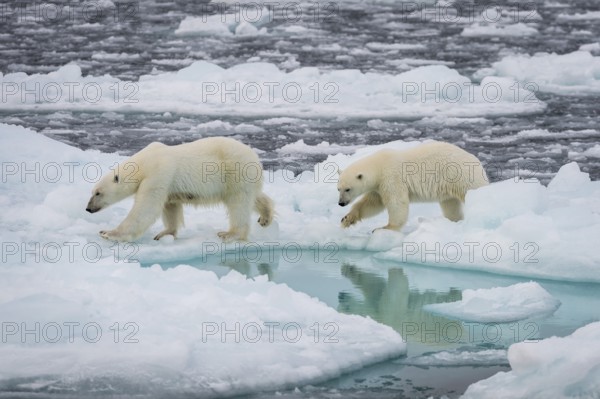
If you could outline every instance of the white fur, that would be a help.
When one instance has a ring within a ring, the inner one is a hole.
[[[361,195],[363,196],[342,220],[342,226],[347,227],[361,220],[375,215],[387,208],[390,219],[384,229],[400,230],[407,221],[409,202],[439,202],[444,215],[453,222],[463,219],[462,207],[467,191],[489,184],[487,176],[479,160],[474,156],[452,144],[440,142],[429,142],[409,150],[383,150],[359,160],[340,173],[338,187],[340,194],[339,204],[345,206]]]
[[[100,232],[101,236],[108,239],[122,241],[132,241],[143,234],[161,214],[165,229],[154,238],[158,240],[165,235],[176,235],[179,227],[183,226],[183,204],[208,205],[223,203],[229,212],[230,231],[218,233],[221,238],[246,240],[249,230],[251,213],[254,209],[260,214],[259,223],[263,226],[269,225],[273,217],[273,202],[262,191],[262,168],[258,157],[250,147],[230,138],[214,137],[180,145],[170,146],[155,142],[149,145],[118,166],[117,170],[103,177],[94,188],[88,207],[89,211],[96,212],[131,195],[135,195],[134,206],[121,224],[114,230]]]

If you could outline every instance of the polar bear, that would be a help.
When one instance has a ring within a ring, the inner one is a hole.
[[[133,241],[144,233],[161,214],[165,229],[153,238],[157,240],[166,235],[176,236],[179,227],[183,225],[183,204],[202,205],[225,204],[229,215],[229,231],[217,233],[224,240],[246,240],[249,232],[251,212],[255,210],[260,214],[259,225],[267,226],[271,223],[274,213],[272,200],[262,192],[262,167],[256,153],[249,147],[231,138],[213,137],[182,144],[169,146],[155,141],[116,167],[114,171],[102,177],[93,190],[86,211],[93,213],[101,210],[131,195],[135,195],[134,206],[120,225],[113,230],[99,232],[103,238],[120,241]]]
[[[488,184],[488,179],[481,163],[476,157],[456,146],[448,143],[432,141],[408,150],[395,150],[385,149],[357,161],[340,173],[338,184],[339,206],[345,206],[361,195],[364,195],[352,208],[350,212],[340,221],[345,229],[361,220],[378,214],[385,208],[388,212],[388,224],[382,229],[400,230],[407,221],[409,202],[439,202],[444,216],[453,222],[463,219],[462,205],[465,199],[466,192]]]

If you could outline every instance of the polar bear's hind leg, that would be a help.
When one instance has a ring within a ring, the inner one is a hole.
[[[163,237],[167,235],[171,235],[176,238],[179,227],[183,226],[184,221],[183,214],[183,207],[182,203],[178,202],[167,202],[164,207],[162,214],[162,218],[165,229],[155,236],[153,240],[159,240]]]
[[[270,225],[273,219],[274,213],[274,209],[273,202],[270,197],[265,194],[260,192],[255,200],[254,209],[260,215],[258,221],[261,226],[266,227]]]
[[[455,198],[446,199],[440,202],[440,206],[442,210],[444,216],[451,221],[455,222],[459,221],[463,219],[462,200]]]
[[[250,228],[249,223],[253,206],[251,205],[255,202],[255,198],[248,198],[247,192],[226,199],[225,204],[229,217],[229,230],[225,232],[219,232],[217,235],[225,241],[238,240],[246,241],[247,239]]]

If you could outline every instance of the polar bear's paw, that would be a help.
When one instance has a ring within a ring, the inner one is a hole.
[[[120,234],[119,234],[117,230],[111,230],[107,231],[103,230],[99,232],[99,234],[102,238],[113,241],[129,241],[128,238]]]
[[[272,221],[272,218],[271,218],[260,216],[258,220],[258,222],[262,227],[266,227],[270,225]]]
[[[242,237],[239,232],[233,231],[223,231],[217,233],[218,237],[220,237],[223,241],[228,242],[234,241],[237,240],[245,241],[247,237]]]
[[[347,228],[356,223],[360,220],[357,214],[353,212],[350,212],[345,216],[341,219],[342,227]]]
[[[176,237],[176,232],[171,230],[164,230],[156,235],[154,238],[154,240],[159,240],[163,237],[168,235],[172,235],[175,239]]]

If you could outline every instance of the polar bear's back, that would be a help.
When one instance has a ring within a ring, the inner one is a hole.
[[[253,196],[262,189],[262,167],[256,153],[248,146],[231,138],[221,137],[212,137],[172,146],[159,143],[152,143],[132,157],[133,161],[142,165],[147,178],[159,180],[169,187],[169,198],[174,201],[196,204],[209,204],[221,202],[225,198],[230,198],[235,195],[244,195]]]
[[[407,150],[384,150],[389,166],[389,173],[393,174],[393,179],[399,179],[407,187],[411,200],[418,201],[436,201],[448,198],[458,198],[462,200],[468,190],[477,188],[488,184],[488,180],[484,169],[477,157],[450,143],[432,141]]]
[[[415,162],[436,164],[440,165],[456,163],[462,166],[474,163],[480,164],[478,158],[468,152],[457,146],[449,143],[444,142],[430,141],[408,150],[398,151],[399,159],[403,162]]]
[[[234,139],[225,137],[212,137],[197,140],[189,143],[181,144],[169,147],[178,152],[178,156],[187,156],[201,158],[206,161],[237,162],[259,162],[259,159],[255,152],[248,146]]]

